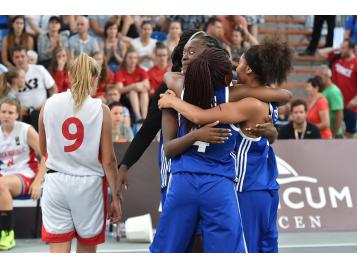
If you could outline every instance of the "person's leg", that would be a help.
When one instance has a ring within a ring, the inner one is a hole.
[[[67,242],[57,243],[50,243],[50,253],[70,253],[71,249],[71,241],[65,241]]]
[[[79,242],[77,242],[77,251],[75,252],[80,253],[96,253],[97,247],[96,245],[92,245],[90,246],[84,245]]]
[[[142,117],[140,113],[139,100],[138,93],[136,91],[132,90],[127,95],[129,99],[132,109],[135,115],[135,119],[137,120],[142,119]]]
[[[316,53],[315,52],[316,50],[321,36],[321,32],[324,21],[324,16],[319,15],[315,15],[314,18],[313,29],[312,38],[310,42],[308,48],[307,46],[306,52]]]
[[[334,30],[335,26],[336,16],[331,15],[327,15],[326,18],[328,30],[327,34],[326,39],[325,47],[331,47],[333,46]]]
[[[198,201],[197,188],[191,182],[192,175],[189,173],[182,173],[173,175],[170,186],[167,193],[166,198],[153,242],[150,247],[150,251],[158,253],[169,252],[180,252],[182,253],[186,251],[194,234],[198,219]]]
[[[16,245],[14,233],[15,222],[13,210],[13,198],[19,195],[24,192],[25,188],[25,184],[20,175],[11,175],[7,176],[0,177],[0,231],[0,250],[8,250],[12,248]]]
[[[200,187],[200,212],[203,240],[203,252],[231,252],[246,252],[245,247],[238,203],[233,182],[227,178],[213,175],[201,175],[202,187]],[[201,178],[195,178],[198,180]]]
[[[140,93],[140,108],[143,119],[145,119],[147,115],[148,111],[149,103],[149,96],[148,92],[143,92],[145,93]]]
[[[268,212],[267,217],[268,221],[267,219],[268,224],[263,237],[261,245],[261,252],[266,253],[277,253],[278,251],[278,233],[277,220],[279,201],[279,191],[277,190],[270,190],[272,191],[267,191],[270,195],[270,197],[267,197],[269,201],[270,205],[270,209]]]
[[[354,112],[348,109],[344,109],[344,120],[346,128],[345,135],[346,138],[353,138],[356,132],[356,127],[357,113]]]

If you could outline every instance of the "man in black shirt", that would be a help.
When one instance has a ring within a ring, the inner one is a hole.
[[[321,138],[319,129],[315,125],[308,123],[306,119],[307,117],[307,105],[305,101],[301,100],[296,100],[291,103],[291,120],[292,120],[289,124],[282,127],[279,132],[278,139],[319,139]]]

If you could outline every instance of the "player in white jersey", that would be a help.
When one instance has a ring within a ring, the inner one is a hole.
[[[0,134],[0,228],[1,232],[0,245],[0,250],[8,250],[14,247],[16,244],[14,237],[14,225],[13,202],[13,197],[31,194],[34,199],[38,199],[40,195],[42,179],[45,172],[45,165],[44,160],[41,160],[41,164],[39,168],[36,156],[40,156],[39,138],[37,133],[34,128],[27,124],[22,122],[16,121],[18,119],[21,109],[19,101],[10,97],[6,97],[2,99],[0,106],[0,119],[1,123]]]
[[[50,252],[70,252],[72,238],[77,237],[77,252],[96,252],[96,246],[105,241],[105,231],[107,195],[107,179],[112,192],[117,194],[116,183],[117,175],[116,160],[112,143],[112,135],[110,111],[99,99],[93,99],[90,95],[92,91],[96,89],[100,72],[100,68],[94,59],[83,53],[74,61],[69,72],[72,88],[62,93],[56,94],[47,100],[40,113],[39,123],[40,143],[42,153],[47,155],[46,163],[47,171],[45,178],[42,202],[42,213],[43,217],[42,240],[50,244]],[[120,220],[121,210],[118,197],[114,194],[111,205],[113,211],[111,220],[114,224]]]

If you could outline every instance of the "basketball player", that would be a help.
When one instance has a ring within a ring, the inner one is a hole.
[[[50,244],[50,252],[70,252],[72,238],[77,237],[77,252],[96,252],[96,245],[104,243],[105,239],[107,191],[107,179],[112,192],[117,192],[116,185],[117,174],[116,165],[116,160],[112,144],[112,135],[110,111],[99,99],[93,99],[90,95],[91,91],[97,87],[100,68],[94,59],[83,53],[74,61],[69,72],[72,87],[65,92],[55,95],[48,99],[41,111],[39,121],[41,153],[48,155],[46,162],[47,172],[45,178],[42,202],[43,221],[42,240]],[[113,210],[112,222],[117,223],[122,215],[118,197],[114,194],[111,206]]]
[[[19,100],[8,97],[1,99],[0,110],[0,119],[1,123],[0,140],[0,228],[1,232],[0,245],[0,250],[8,250],[15,247],[14,228],[13,197],[30,194],[36,201],[40,196],[42,180],[45,172],[45,165],[44,158],[41,157],[38,134],[33,127],[28,124],[18,121],[21,110]],[[41,161],[40,169],[38,166],[38,162],[36,155],[40,157]]]
[[[278,204],[279,200],[278,195],[279,186],[276,180],[278,174],[274,153],[267,138],[252,136],[248,129],[262,122],[268,113],[276,119],[276,115],[271,104],[263,102],[253,98],[247,98],[237,102],[221,105],[208,110],[204,110],[183,101],[178,98],[168,95],[163,95],[158,105],[163,108],[173,108],[189,120],[197,124],[204,124],[218,119],[223,123],[239,123],[239,126],[231,126],[238,132],[237,139],[237,186],[239,202],[241,207],[244,234],[247,241],[249,252],[278,252],[278,236],[276,222]],[[250,88],[254,88],[275,83],[279,84],[283,82],[292,66],[292,53],[286,45],[278,41],[266,40],[263,44],[251,47],[241,58],[237,69],[239,81]]]

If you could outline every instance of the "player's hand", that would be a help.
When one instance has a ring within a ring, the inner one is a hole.
[[[31,185],[29,189],[29,195],[31,195],[32,199],[37,200],[41,197],[41,184],[42,186],[41,180],[34,180],[34,181]]]
[[[117,198],[113,198],[113,199],[109,207],[109,210],[108,217],[110,220],[110,222],[114,224],[119,222],[122,216],[121,204]]]
[[[230,129],[222,128],[218,128],[214,127],[219,124],[219,120],[215,122],[211,123],[204,126],[198,129],[194,130],[195,138],[196,140],[205,142],[210,143],[223,143],[232,135]]]
[[[271,116],[267,116],[264,120],[264,123],[260,124],[255,124],[257,125],[253,128],[248,128],[244,129],[248,132],[248,134],[259,137],[261,136],[266,137],[268,138],[270,143],[273,143],[277,136],[277,131],[274,125],[273,125]]]
[[[169,108],[172,108],[173,103],[178,99],[174,92],[170,90],[167,90],[165,94],[160,94],[160,99],[158,103],[159,110],[160,109]]]
[[[118,170],[118,182],[117,187],[118,185],[118,191],[123,189],[126,190],[128,189],[128,179],[127,172],[128,170],[126,165],[125,164],[121,164]]]

